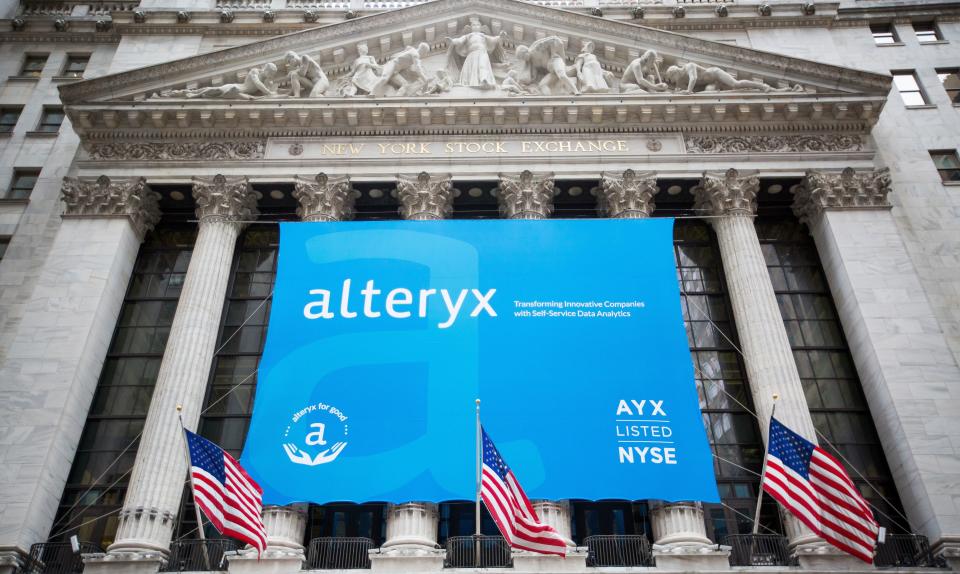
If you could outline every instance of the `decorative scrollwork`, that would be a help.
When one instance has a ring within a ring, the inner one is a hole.
[[[687,153],[701,153],[705,154],[759,152],[771,153],[794,152],[833,152],[862,151],[863,143],[859,136],[843,135],[793,135],[771,136],[710,136],[689,136],[685,138]]]
[[[189,142],[153,142],[141,143],[133,142],[111,143],[92,143],[86,147],[91,158],[95,160],[241,160],[263,159],[266,143],[259,141]]]

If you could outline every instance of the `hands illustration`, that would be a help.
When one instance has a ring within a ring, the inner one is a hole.
[[[312,457],[307,453],[302,450],[294,443],[288,443],[283,445],[284,450],[291,461],[295,463],[310,466],[315,466],[333,461],[338,457],[347,444],[346,442],[337,442],[329,448]]]

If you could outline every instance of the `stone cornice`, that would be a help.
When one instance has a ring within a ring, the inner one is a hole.
[[[437,220],[449,218],[453,211],[453,201],[454,197],[452,180],[449,174],[433,175],[423,172],[415,176],[397,175],[397,194],[401,205],[400,212],[405,220]]]
[[[143,177],[111,179],[105,175],[97,178],[76,177],[64,177],[61,193],[65,208],[63,218],[118,217],[128,218],[137,236],[142,240],[146,233],[153,228],[160,218],[157,194],[151,191]]]
[[[654,195],[660,191],[656,184],[657,177],[655,172],[644,172],[638,173],[630,168],[621,174],[602,174],[601,179],[600,192],[597,197],[598,201],[598,210],[604,217],[619,219],[636,219],[649,217],[654,209]]]
[[[289,49],[310,52],[350,44],[375,34],[412,28],[415,32],[414,41],[421,41],[423,26],[440,24],[451,18],[480,13],[494,15],[500,19],[530,22],[525,33],[531,37],[533,29],[539,26],[550,29],[566,30],[568,34],[631,46],[642,45],[700,61],[707,65],[735,63],[745,69],[765,70],[775,75],[826,86],[840,90],[887,95],[891,79],[884,75],[834,66],[682,35],[627,23],[524,3],[516,0],[439,0],[432,2],[346,21],[333,25],[296,32],[275,38],[201,55],[93,79],[61,87],[61,99],[66,105],[104,98],[114,98],[157,89],[186,77],[196,78],[202,75],[240,69],[251,62],[278,59]]]
[[[722,173],[704,173],[701,183],[693,189],[695,200],[694,210],[703,215],[714,216],[746,216],[756,213],[757,195],[759,191],[759,178],[753,173],[743,174],[732,168]]]
[[[534,174],[526,169],[517,176],[504,174],[500,174],[497,195],[501,213],[505,219],[513,219],[536,220],[549,218],[553,212],[554,182],[554,174]]]
[[[832,210],[892,209],[888,197],[891,185],[891,180],[888,168],[859,173],[850,167],[840,172],[834,172],[811,170],[807,172],[802,184],[794,192],[793,211],[801,221],[809,221],[820,215],[823,211]]]
[[[354,204],[355,196],[348,177],[344,176],[330,178],[323,172],[310,179],[296,177],[293,196],[298,202],[297,215],[304,221],[340,221],[352,219],[354,214]]]
[[[193,177],[193,195],[196,206],[196,215],[201,224],[223,221],[240,223],[253,219],[258,215],[256,195],[251,187],[247,177],[226,177],[222,175],[217,175],[212,178]]]

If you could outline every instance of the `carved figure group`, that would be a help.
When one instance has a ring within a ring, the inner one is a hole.
[[[503,41],[507,36],[502,30],[499,36],[486,35],[484,26],[475,18],[459,38],[447,38],[448,48],[447,73],[452,77],[458,78],[457,85],[473,87],[485,90],[496,88],[497,84],[492,63],[502,63],[506,60],[503,48]]]
[[[745,80],[738,80],[726,71],[718,67],[706,67],[690,62],[685,64],[670,66],[665,73],[666,78],[668,83],[681,93],[693,93],[697,91],[746,90],[756,90],[767,92],[802,91],[802,86],[782,88],[775,88],[761,81]],[[697,90],[698,86],[703,89]]]
[[[199,88],[191,88],[162,92],[158,97],[185,98],[256,99],[262,97],[278,96],[277,85],[278,67],[272,63],[268,63],[261,67],[256,67],[249,70],[241,83],[231,83]]]

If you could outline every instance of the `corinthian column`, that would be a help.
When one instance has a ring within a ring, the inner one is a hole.
[[[184,425],[195,430],[199,419],[215,348],[237,236],[247,220],[256,216],[256,198],[246,178],[228,178],[218,175],[211,179],[194,178],[193,193],[199,225],[199,231],[163,357],[119,523],[116,540],[109,548],[110,555],[167,552],[187,473],[183,439],[176,407],[181,404]]]
[[[448,218],[453,213],[453,191],[452,182],[449,175],[438,175],[432,176],[424,171],[414,177],[399,175],[397,181],[397,188],[398,198],[401,204],[400,211],[403,218],[407,220],[439,220]]]
[[[940,498],[953,496],[960,481],[960,470],[953,466],[929,464],[930,457],[960,457],[960,408],[955,401],[944,401],[943,397],[960,395],[960,368],[951,355],[949,345],[891,211],[888,195],[892,186],[888,169],[857,172],[849,168],[840,172],[809,171],[795,195],[794,212],[807,225],[815,241],[860,380],[910,525],[930,539],[931,548],[951,562],[954,570],[960,569],[960,524],[949,505],[936,503]],[[923,430],[917,430],[921,418]]]
[[[114,330],[137,254],[145,233],[155,225],[160,216],[156,197],[143,178],[64,178],[62,190],[65,211],[21,322],[13,334],[6,361],[0,361],[0,436],[8,437],[0,454],[0,490],[5,496],[0,533],[0,572],[13,572],[20,568],[31,544],[47,539],[57,510],[56,502],[65,485]]]
[[[776,405],[776,418],[815,444],[817,438],[789,341],[754,225],[759,179],[753,175],[741,175],[733,168],[724,173],[705,173],[700,185],[695,190],[695,209],[708,216],[717,236],[727,285],[755,408],[760,420],[760,428],[765,444],[775,395],[779,396]],[[819,541],[802,523],[785,515],[785,523],[791,547]]]
[[[324,221],[333,222],[353,219],[355,196],[348,177],[344,176],[331,178],[324,173],[320,173],[313,179],[296,178],[295,187],[293,194],[298,203],[297,213],[303,221]]]
[[[600,192],[598,196],[598,210],[602,216],[614,219],[639,219],[649,217],[654,209],[654,195],[659,192],[656,182],[656,174],[652,172],[636,173],[633,169],[628,169],[619,176],[612,174],[602,174]]]
[[[500,181],[498,195],[500,210],[503,217],[507,219],[538,220],[550,218],[553,212],[554,182],[553,174],[535,175],[529,171],[525,170],[517,177],[500,174]]]

